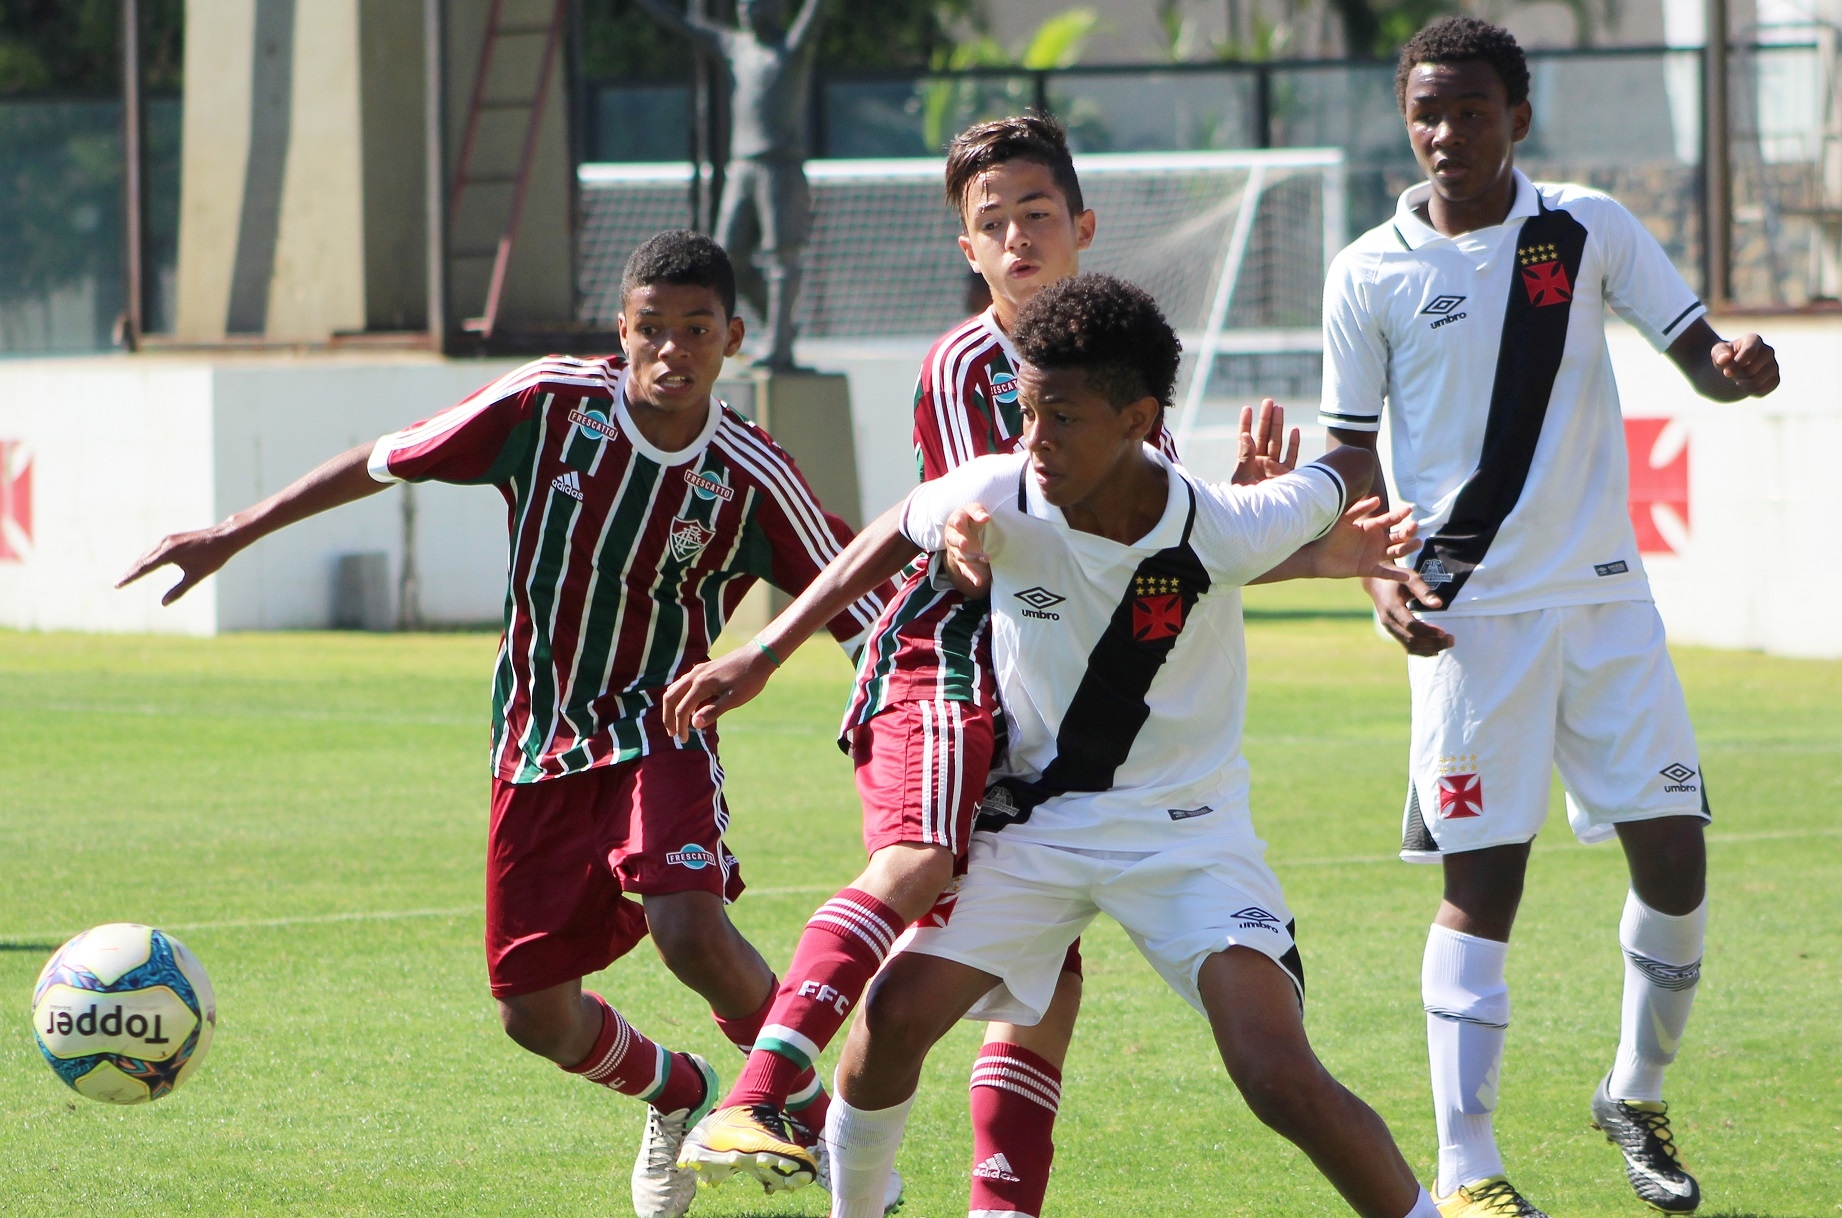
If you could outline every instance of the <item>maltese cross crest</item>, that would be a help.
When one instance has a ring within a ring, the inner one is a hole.
[[[1565,268],[1560,261],[1557,249],[1551,244],[1539,244],[1518,249],[1518,255],[1523,285],[1533,306],[1540,307],[1565,303],[1572,299],[1572,286]]]
[[[1177,636],[1183,628],[1185,615],[1181,583],[1177,578],[1154,576],[1139,576],[1134,579],[1133,626],[1133,639],[1138,642],[1153,642]]]
[[[1483,798],[1480,779],[1476,773],[1442,775],[1438,780],[1438,793],[1440,816],[1445,819],[1475,818],[1481,816],[1483,808]]]

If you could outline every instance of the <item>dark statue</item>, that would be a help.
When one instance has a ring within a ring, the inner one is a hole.
[[[740,292],[767,322],[768,351],[759,362],[774,369],[793,369],[794,313],[801,281],[801,260],[811,227],[811,198],[803,167],[807,149],[807,113],[823,0],[806,0],[791,23],[782,28],[782,0],[736,0],[737,24],[732,26],[681,12],[661,0],[637,0],[643,10],[723,60],[729,81],[731,125],[725,181],[714,236],[734,261]]]

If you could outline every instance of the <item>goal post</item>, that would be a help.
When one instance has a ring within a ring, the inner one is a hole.
[[[1272,395],[1315,396],[1319,373],[1321,291],[1329,260],[1345,242],[1344,154],[1335,148],[1210,152],[1152,152],[1076,156],[1085,202],[1099,217],[1095,241],[1082,257],[1083,269],[1118,274],[1151,292],[1184,341],[1186,373],[1172,424],[1188,463],[1203,455],[1224,423],[1211,423],[1227,398],[1273,383]],[[944,199],[942,159],[808,161],[814,215],[796,324],[803,339],[915,339],[935,337],[966,317],[970,271],[956,244],[960,223]],[[689,164],[580,166],[579,287],[583,320],[606,325],[618,311],[620,274],[629,251],[653,231],[685,224],[692,170]]]

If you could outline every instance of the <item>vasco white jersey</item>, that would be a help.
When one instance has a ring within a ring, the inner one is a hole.
[[[961,505],[981,503],[993,516],[985,536],[992,567],[993,662],[1009,730],[1009,761],[999,770],[978,823],[1030,842],[1111,851],[1158,851],[1189,841],[1254,840],[1247,813],[1248,770],[1240,750],[1245,707],[1245,655],[1239,588],[1327,530],[1339,513],[1345,489],[1337,473],[1318,463],[1254,487],[1199,483],[1148,446],[1145,451],[1167,471],[1170,492],[1163,516],[1147,535],[1131,546],[1069,528],[1061,511],[1044,500],[1023,454],[980,457],[910,493],[902,531],[925,551],[942,548],[946,520]]]
[[[1377,430],[1386,399],[1394,487],[1414,508],[1423,545],[1414,563],[1454,615],[1502,613],[1650,598],[1627,508],[1627,469],[1620,406],[1603,328],[1609,306],[1663,350],[1705,311],[1654,239],[1624,207],[1602,193],[1572,185],[1534,184],[1517,171],[1515,202],[1505,223],[1452,238],[1443,237],[1414,214],[1431,191],[1424,182],[1401,195],[1395,216],[1342,251],[1332,264],[1324,301],[1325,368],[1321,422],[1336,429]]]

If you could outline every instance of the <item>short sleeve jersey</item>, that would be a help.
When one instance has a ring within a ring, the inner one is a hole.
[[[550,357],[515,370],[451,408],[377,441],[369,465],[375,479],[495,485],[509,505],[510,549],[505,629],[493,683],[492,766],[500,779],[518,784],[558,777],[677,746],[663,727],[659,703],[665,686],[702,660],[744,593],[760,578],[792,594],[802,590],[851,538],[849,526],[823,511],[792,460],[766,433],[713,398],[702,433],[681,452],[662,452],[635,428],[624,396],[625,363],[618,357],[584,360]],[[883,590],[862,599],[828,625],[847,650],[855,648],[882,607]],[[713,738],[695,734],[687,746],[712,750]]]
[[[988,612],[984,601],[967,602],[954,590],[934,586],[925,569],[916,567],[902,583],[879,620],[864,651],[843,726],[844,738],[857,726],[897,702],[920,699],[990,704],[995,694],[988,656]],[[932,345],[922,365],[915,392],[913,441],[920,481],[929,482],[980,456],[1016,452],[1024,429],[1018,401],[1020,358],[991,308],[949,331]],[[1160,426],[1158,446],[1174,460],[1175,447],[1168,429]]]
[[[1130,545],[1071,529],[1059,509],[1043,500],[1023,454],[980,458],[911,493],[904,510],[903,533],[924,550],[940,548],[947,519],[962,504],[981,503],[993,516],[984,537],[991,560],[992,654],[1009,735],[1009,760],[999,774],[1001,788],[1019,793],[1022,805],[1001,829],[1024,840],[1087,849],[1154,851],[1189,842],[1251,835],[1241,738],[1245,712],[1246,664],[1239,588],[1330,528],[1345,498],[1341,478],[1319,463],[1251,487],[1201,483],[1147,446],[1167,472],[1169,492],[1163,516],[1146,536]]]
[[[1390,472],[1399,495],[1412,505],[1424,544],[1414,563],[1445,600],[1448,615],[1511,613],[1558,606],[1650,598],[1628,513],[1626,457],[1619,400],[1604,331],[1607,309],[1615,310],[1661,351],[1706,311],[1653,238],[1624,207],[1602,193],[1572,185],[1534,184],[1517,172],[1515,202],[1505,223],[1452,238],[1440,235],[1414,213],[1431,192],[1424,182],[1402,194],[1393,219],[1362,236],[1333,260],[1324,300],[1325,369],[1321,422],[1332,428],[1375,431],[1388,411]]]

